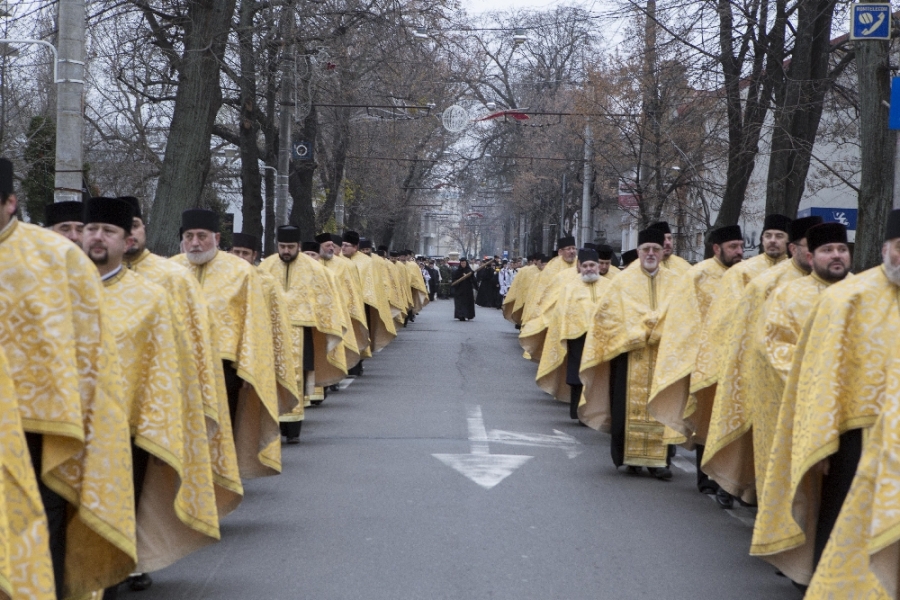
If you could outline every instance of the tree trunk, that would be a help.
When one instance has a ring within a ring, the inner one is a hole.
[[[155,198],[150,215],[151,224],[147,244],[153,251],[169,256],[179,251],[179,242],[175,233],[180,225],[181,212],[199,205],[210,166],[210,143],[214,121],[222,101],[219,79],[219,65],[222,60],[236,0],[209,0],[205,2],[191,2],[189,6],[183,43],[184,51],[178,62],[179,74],[172,119]]]
[[[862,41],[856,43],[856,56],[859,94],[861,179],[858,197],[858,214],[853,271],[858,272],[882,263],[881,251],[884,233],[883,229],[892,206],[896,131],[887,129],[888,111],[883,102],[890,102],[890,79],[889,42],[879,41]]]
[[[767,185],[766,214],[778,213],[795,218],[804,190],[812,153],[823,108],[824,99],[832,81],[829,69],[831,27],[834,8],[834,0],[802,0],[799,5],[796,39],[785,81],[782,101],[776,105]]]
[[[776,19],[771,30],[767,32],[768,3],[761,3],[757,34],[760,38],[753,47],[751,75],[744,79],[741,62],[734,56],[733,18],[731,1],[719,0],[720,32],[720,59],[725,83],[728,135],[728,158],[725,188],[720,208],[713,228],[737,224],[758,153],[762,125],[766,117],[768,100],[772,92],[773,85],[780,75],[784,40],[784,0],[778,0],[776,7]],[[771,50],[768,69],[764,70],[767,50]]]
[[[289,184],[289,192],[293,202],[289,218],[289,223],[299,227],[301,232],[301,238],[305,241],[311,241],[316,233],[316,224],[312,198],[315,171],[318,166],[314,160],[296,160],[291,162]],[[301,138],[309,143],[314,149],[317,132],[317,118],[314,105],[303,121],[302,127],[298,132]]]
[[[325,200],[316,217],[316,225],[318,230],[322,229],[327,222],[334,214],[334,210],[342,183],[346,161],[349,150],[349,126],[348,128],[349,113],[348,109],[341,109],[338,117],[340,121],[335,124],[334,135],[332,142],[333,153],[331,163],[323,170],[322,177],[325,190]]]
[[[256,6],[256,0],[241,0],[238,35],[240,52],[240,91],[239,144],[242,166],[241,172],[243,232],[263,239],[263,200],[261,192],[261,176],[259,167],[260,155],[258,144],[260,126],[259,108],[257,104],[256,65],[253,38],[253,25]]]

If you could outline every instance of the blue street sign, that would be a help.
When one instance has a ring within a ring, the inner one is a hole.
[[[295,160],[311,161],[313,158],[313,149],[311,144],[306,141],[296,141],[292,143],[292,159]]]
[[[850,36],[851,40],[890,40],[891,28],[891,3],[853,3],[851,7],[851,19]]]
[[[894,130],[900,130],[900,77],[893,77],[891,80],[891,95],[889,115],[889,129]]]
[[[848,231],[855,231],[857,227],[857,222],[858,210],[854,208],[837,208],[811,207],[798,211],[797,218],[802,218],[812,216],[821,216],[824,222],[836,222],[841,223],[846,226]]]

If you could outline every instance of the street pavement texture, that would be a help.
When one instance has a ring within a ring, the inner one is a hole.
[[[802,594],[767,564],[748,555],[753,514],[747,507],[726,512],[696,490],[692,453],[676,456],[671,482],[617,472],[610,459],[608,437],[570,421],[567,406],[542,393],[534,384],[535,366],[521,358],[516,331],[496,309],[479,309],[474,322],[453,321],[453,301],[432,302],[387,348],[365,364],[365,374],[317,407],[308,408],[299,446],[283,446],[283,475],[246,482],[244,503],[221,523],[222,540],[155,574],[149,591],[120,593],[135,600],[263,599],[368,600],[692,599],[800,599]]]

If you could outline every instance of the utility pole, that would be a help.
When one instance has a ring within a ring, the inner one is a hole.
[[[81,200],[83,180],[83,107],[85,32],[85,0],[58,0],[58,70],[56,132],[56,151],[54,201]]]
[[[288,220],[289,186],[289,175],[292,150],[291,127],[292,109],[295,105],[292,95],[294,84],[293,41],[293,14],[292,5],[289,1],[282,9],[282,72],[279,131],[280,148],[278,154],[278,162],[276,190],[276,226],[286,224]]]
[[[592,175],[593,143],[591,126],[588,120],[585,125],[584,136],[585,137],[584,148],[583,183],[581,215],[581,234],[580,247],[584,247],[584,244],[593,242],[590,194],[591,176]]]
[[[568,174],[564,173],[562,179],[559,219],[556,233],[556,237],[559,238],[563,237],[565,219],[566,205],[567,175]]]

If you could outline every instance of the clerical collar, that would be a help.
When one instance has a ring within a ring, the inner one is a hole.
[[[659,267],[651,273],[652,272],[649,272],[641,266],[641,269],[648,277],[653,278],[658,274],[660,269]]]
[[[101,276],[101,281],[105,282],[113,278],[122,271],[123,266],[120,264],[117,268],[104,275]]]

